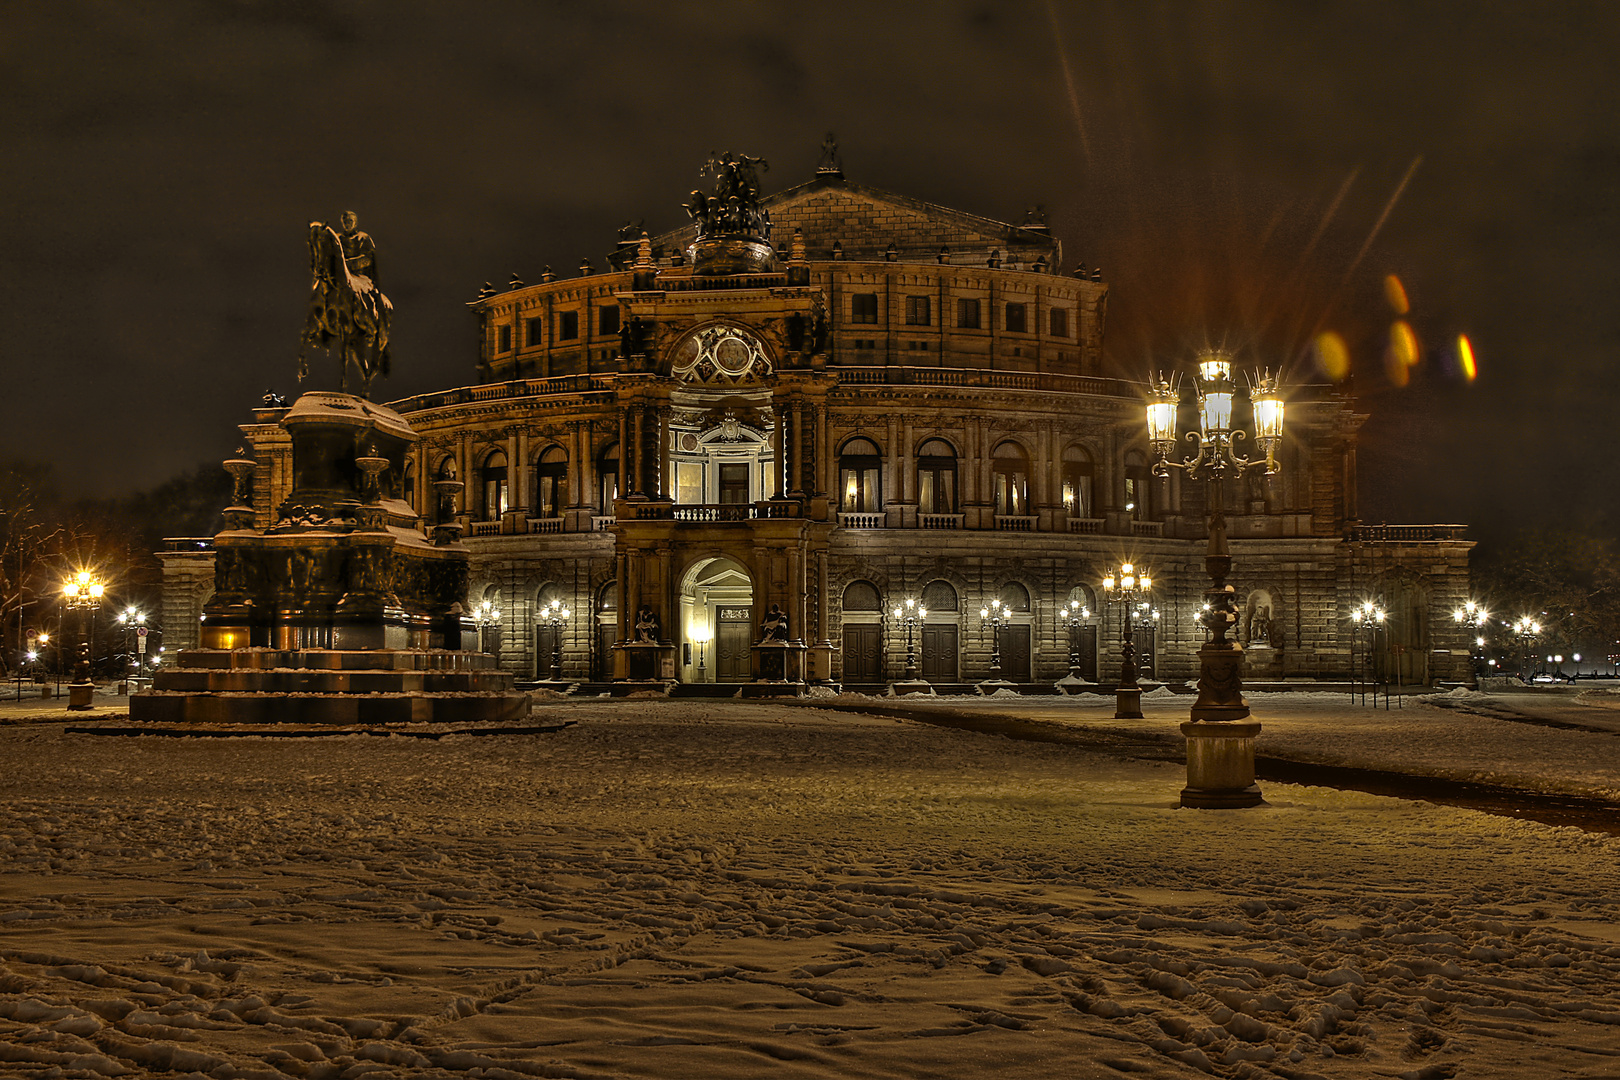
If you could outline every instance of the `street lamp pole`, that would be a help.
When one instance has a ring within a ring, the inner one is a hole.
[[[1079,600],[1071,600],[1061,612],[1069,631],[1069,666],[1068,679],[1073,682],[1082,682],[1086,677],[1080,672],[1079,644],[1079,633],[1089,620],[1091,613]]]
[[[558,599],[554,598],[540,607],[539,622],[550,629],[552,642],[552,651],[550,677],[554,680],[562,680],[562,652],[563,630],[570,616],[570,610]]]
[[[1530,665],[1529,660],[1531,646],[1534,644],[1541,631],[1540,624],[1528,616],[1524,616],[1511,626],[1519,645],[1519,674],[1522,681],[1529,681],[1527,669]]]
[[[1363,600],[1352,616],[1352,674],[1351,691],[1352,703],[1356,695],[1356,641],[1358,637],[1364,640],[1364,659],[1361,670],[1361,701],[1365,704],[1365,686],[1372,673],[1375,638],[1376,633],[1384,624],[1387,614],[1374,599]],[[1376,707],[1376,685],[1373,698]]]
[[[1236,442],[1249,436],[1233,424],[1234,387],[1231,355],[1214,349],[1199,356],[1196,384],[1197,429],[1185,433],[1197,454],[1177,462],[1169,459],[1178,437],[1179,390],[1162,375],[1156,380],[1146,412],[1148,433],[1155,452],[1154,476],[1165,477],[1172,466],[1207,480],[1209,524],[1205,568],[1211,579],[1208,622],[1212,638],[1199,649],[1200,677],[1190,720],[1180,726],[1187,739],[1188,784],[1181,794],[1182,807],[1235,808],[1258,805],[1264,800],[1254,780],[1253,746],[1260,729],[1242,695],[1241,674],[1243,655],[1242,644],[1226,637],[1238,624],[1233,587],[1225,583],[1232,568],[1224,515],[1224,485],[1227,474],[1239,477],[1250,469],[1262,469],[1267,477],[1280,470],[1276,454],[1283,433],[1284,405],[1276,377],[1265,371],[1250,377],[1249,391],[1255,443],[1263,456],[1255,460],[1236,453]]]
[[[915,637],[928,612],[916,598],[909,598],[896,604],[889,613],[895,627],[904,627],[906,655],[902,681],[892,685],[895,694],[920,693],[932,693],[931,685],[919,675],[915,645]]]
[[[1139,684],[1133,631],[1135,618],[1134,608],[1137,596],[1151,590],[1152,580],[1149,574],[1138,574],[1135,565],[1123,562],[1116,573],[1112,568],[1105,574],[1102,584],[1106,604],[1124,604],[1124,614],[1122,622],[1121,675],[1116,690],[1116,718],[1139,719],[1143,717],[1140,706],[1141,689]]]
[[[1011,609],[999,599],[991,601],[980,610],[981,627],[988,627],[992,637],[992,649],[989,676],[986,682],[992,684],[1003,683],[999,637],[1002,628],[1008,620]]]
[[[501,613],[490,600],[483,600],[475,610],[474,617],[479,633],[479,652],[488,652],[487,643],[487,633],[489,629],[499,625]]]
[[[64,603],[78,614],[78,633],[73,682],[69,686],[69,709],[77,711],[93,708],[94,685],[91,670],[91,649],[89,622],[95,609],[102,601],[105,585],[94,578],[90,571],[81,570],[63,585]]]

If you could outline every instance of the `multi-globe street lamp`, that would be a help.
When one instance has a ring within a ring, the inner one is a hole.
[[[1138,596],[1152,590],[1151,575],[1139,573],[1133,563],[1122,563],[1117,572],[1109,568],[1101,582],[1106,604],[1124,604],[1122,623],[1121,674],[1116,690],[1116,718],[1142,719],[1140,704],[1141,689],[1137,680],[1138,674],[1133,633],[1135,620],[1134,611]]]
[[[1253,775],[1253,742],[1260,729],[1243,697],[1241,685],[1242,645],[1227,636],[1238,624],[1233,588],[1225,582],[1232,568],[1224,515],[1225,478],[1258,468],[1271,477],[1280,469],[1276,454],[1282,438],[1285,407],[1276,376],[1267,371],[1250,377],[1248,395],[1255,443],[1262,457],[1251,458],[1236,453],[1237,443],[1250,437],[1234,424],[1235,387],[1232,378],[1232,357],[1223,351],[1211,350],[1200,356],[1195,384],[1196,428],[1185,435],[1197,453],[1180,461],[1169,460],[1178,440],[1179,389],[1162,375],[1156,380],[1146,412],[1148,434],[1155,452],[1154,476],[1165,477],[1173,466],[1208,482],[1209,539],[1204,566],[1211,579],[1208,622],[1212,637],[1199,649],[1200,673],[1198,696],[1182,729],[1187,738],[1188,783],[1181,796],[1182,807],[1231,808],[1259,805],[1263,800]]]
[[[1356,662],[1358,639],[1365,639],[1364,662],[1361,671],[1362,677],[1360,681],[1362,702],[1365,703],[1365,683],[1372,673],[1374,654],[1375,636],[1382,628],[1387,618],[1387,614],[1375,599],[1366,599],[1352,612],[1352,667],[1351,696],[1353,701],[1357,693]],[[1374,697],[1376,706],[1376,687]]]
[[[1454,622],[1460,627],[1468,627],[1473,637],[1469,652],[1472,671],[1476,679],[1484,673],[1485,648],[1486,642],[1484,632],[1488,624],[1488,611],[1474,600],[1467,600],[1462,607],[1457,608],[1453,613]]]
[[[906,654],[903,678],[906,683],[915,683],[918,679],[915,645],[915,636],[927,614],[926,610],[915,598],[908,598],[902,603],[897,603],[890,613],[896,627],[904,626],[905,630]]]
[[[980,610],[981,628],[988,628],[992,638],[991,664],[988,681],[992,683],[1003,682],[1001,665],[1000,638],[1001,629],[1009,620],[1011,609],[1000,599],[991,601]]]
[[[1530,650],[1541,632],[1541,624],[1528,616],[1523,616],[1510,626],[1511,631],[1519,646],[1519,673],[1521,680],[1528,681],[1529,675],[1527,670],[1530,665]]]
[[[148,630],[145,613],[131,605],[117,616],[117,622],[127,631],[126,644],[130,658],[130,667],[134,668],[134,677],[139,678],[144,675]]]
[[[78,630],[73,682],[69,686],[69,710],[85,710],[93,707],[94,687],[91,670],[91,623],[95,610],[102,602],[106,587],[90,571],[81,570],[63,584],[63,602],[78,615]]]
[[[570,617],[570,609],[559,599],[554,598],[540,606],[537,618],[540,625],[546,626],[549,630],[552,643],[552,652],[550,676],[554,680],[560,680],[562,676],[562,657],[563,629]]]
[[[1068,630],[1069,658],[1069,666],[1068,679],[1082,681],[1086,678],[1080,670],[1079,641],[1081,630],[1087,625],[1091,614],[1088,608],[1079,600],[1070,600],[1066,607],[1060,608],[1060,618],[1066,623]]]

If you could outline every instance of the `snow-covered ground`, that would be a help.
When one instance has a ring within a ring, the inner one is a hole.
[[[1266,784],[1266,807],[1228,812],[1176,810],[1180,766],[842,711],[745,701],[542,702],[536,720],[575,723],[549,735],[191,739],[67,734],[61,722],[0,727],[0,1076],[204,1075],[214,1077],[1114,1077],[1595,1077],[1620,1075],[1620,839],[1457,809],[1316,788]],[[1551,789],[1614,790],[1614,735],[1413,705],[1351,725],[1323,699],[1257,695],[1264,754],[1289,745],[1377,768],[1422,764],[1525,777]],[[1089,704],[994,702],[966,707],[1040,710],[1052,723],[1122,724],[1100,698]],[[1188,700],[1152,697],[1143,724],[1172,728]]]

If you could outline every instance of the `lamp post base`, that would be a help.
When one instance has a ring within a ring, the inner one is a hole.
[[[1138,685],[1131,687],[1120,687],[1116,689],[1116,709],[1115,718],[1141,719],[1144,715],[1141,711],[1140,702],[1142,690]]]
[[[1180,794],[1180,806],[1188,808],[1245,808],[1264,804],[1264,798],[1255,782],[1254,763],[1254,742],[1262,726],[1257,722],[1192,720],[1181,723],[1180,728],[1187,741],[1187,785]]]
[[[94,684],[89,682],[69,684],[69,700],[68,709],[76,711],[87,710],[93,708]]]

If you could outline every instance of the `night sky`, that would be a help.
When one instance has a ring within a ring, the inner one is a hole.
[[[145,487],[235,449],[237,425],[270,387],[290,396],[308,286],[306,224],[353,208],[379,245],[379,280],[394,304],[394,378],[373,391],[382,400],[473,381],[474,325],[464,306],[483,282],[602,264],[619,225],[635,217],[655,233],[684,221],[680,206],[711,149],[764,155],[767,192],[810,178],[824,133],[835,131],[849,179],[1008,221],[1044,203],[1068,264],[1100,265],[1112,288],[1106,350],[1118,373],[1135,379],[1217,341],[1301,379],[1321,380],[1311,341],[1331,330],[1349,346],[1352,390],[1367,413],[1361,476],[1365,520],[1468,522],[1487,535],[1513,524],[1614,522],[1617,464],[1596,436],[1612,426],[1620,283],[1620,115],[1612,75],[1620,12],[1614,3],[1044,3],[286,3],[212,2],[6,4],[0,10],[0,343],[6,363],[0,454],[53,461],[69,491],[101,495]],[[1403,282],[1420,356],[1395,387],[1385,355],[1393,312],[1384,279]],[[1457,336],[1471,340],[1479,375],[1469,382],[1456,359]]]

